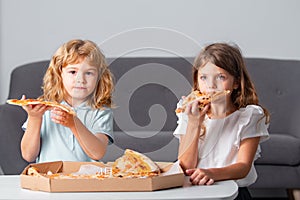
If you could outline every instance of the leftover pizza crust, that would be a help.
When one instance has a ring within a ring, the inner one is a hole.
[[[156,175],[160,173],[160,169],[157,164],[150,159],[150,158],[143,154],[136,151],[134,151],[130,149],[126,149],[123,156],[122,156],[115,161],[112,166],[112,169],[115,175],[122,177],[125,176],[130,175],[135,176],[133,175],[151,176]]]
[[[160,175],[160,169],[158,165],[148,157],[141,153],[128,149],[126,149],[123,156],[120,157],[113,162],[111,166],[103,167],[101,171],[94,174],[83,174],[71,173],[67,174],[61,173],[52,173],[50,170],[46,173],[41,173],[36,167],[32,166],[28,168],[26,174],[31,176],[40,177],[46,177],[52,179],[93,179],[116,178],[142,178],[156,176]]]

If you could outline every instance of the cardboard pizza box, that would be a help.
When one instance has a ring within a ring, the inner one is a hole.
[[[82,165],[95,165],[101,167],[106,167],[109,165],[99,162],[73,162],[57,161],[55,162],[49,162],[33,164],[29,164],[20,175],[21,187],[25,189],[36,190],[48,192],[78,192],[125,191],[152,191],[182,186],[184,182],[184,174],[178,163],[158,162],[157,163],[162,170],[161,174],[157,176],[140,178],[125,178],[115,177],[99,179],[93,178],[88,179],[84,178],[68,179],[53,179],[43,176],[32,176],[26,174],[29,167],[35,167],[42,173],[47,173],[49,170],[53,173],[61,173],[66,174],[78,172]]]

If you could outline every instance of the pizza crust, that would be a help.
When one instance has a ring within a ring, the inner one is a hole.
[[[10,99],[6,101],[8,104],[20,106],[32,105],[36,105],[41,104],[46,105],[52,107],[57,107],[73,115],[76,115],[75,111],[69,106],[61,104],[56,102],[44,101],[37,99]]]
[[[30,104],[33,105],[41,104],[41,101],[37,99],[26,99],[22,100],[21,98],[21,100],[17,99],[10,99],[6,101],[8,104],[21,106],[30,105]]]

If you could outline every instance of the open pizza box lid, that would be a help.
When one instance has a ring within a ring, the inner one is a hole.
[[[99,179],[95,178],[85,179],[87,178],[61,179],[52,179],[42,176],[32,176],[26,174],[29,167],[34,167],[38,169],[40,173],[47,173],[49,170],[53,173],[64,173],[66,174],[78,172],[78,171],[82,165],[95,165],[101,167],[107,167],[108,163],[106,164],[99,162],[83,162],[58,161],[54,162],[49,162],[33,164],[29,164],[20,175],[21,187],[25,189],[36,190],[50,192],[75,192],[120,191],[151,191],[183,186],[184,180],[184,174],[178,163],[160,162],[156,162],[162,170],[161,174],[157,176],[138,178],[124,178],[116,177]]]

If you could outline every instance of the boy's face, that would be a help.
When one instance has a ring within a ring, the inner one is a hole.
[[[239,86],[238,85],[235,80],[234,77],[225,70],[215,65],[210,62],[207,63],[207,64],[200,68],[199,67],[198,74],[198,86],[200,90],[200,92],[205,93],[213,93],[219,91],[229,90],[232,91],[232,90],[237,88]]]
[[[73,106],[77,106],[87,100],[87,99],[93,92],[94,91],[98,81],[98,76],[99,76],[97,68],[88,64],[85,58],[83,61],[77,64],[70,64],[63,68],[62,71],[62,79],[63,85],[67,93],[66,101]]]

